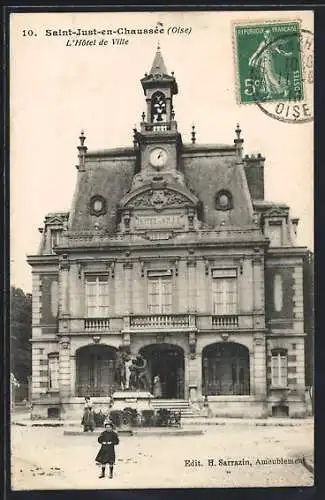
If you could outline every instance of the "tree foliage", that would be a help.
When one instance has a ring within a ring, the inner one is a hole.
[[[10,333],[11,373],[12,371],[19,382],[27,382],[27,378],[31,375],[32,369],[32,365],[31,346],[30,339],[32,335],[32,295],[28,293],[26,294],[19,288],[11,287],[10,314],[10,325],[11,323]]]

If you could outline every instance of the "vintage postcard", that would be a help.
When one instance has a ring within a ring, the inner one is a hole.
[[[313,358],[314,333],[313,308],[313,15],[312,11],[189,12],[11,13],[10,19],[11,295],[11,488],[18,490],[268,487],[314,485]]]

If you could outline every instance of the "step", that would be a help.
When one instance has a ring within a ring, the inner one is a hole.
[[[185,400],[179,400],[181,401],[173,400],[152,400],[150,404],[154,407],[167,408],[182,408],[182,407],[186,408],[190,406],[189,402]]]

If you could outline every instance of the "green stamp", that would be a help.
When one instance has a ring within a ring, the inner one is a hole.
[[[234,33],[236,64],[238,100],[242,104],[280,101],[299,101],[304,98],[303,85],[303,68],[301,56],[301,43],[300,22],[268,22],[256,24],[242,24],[234,26]]]

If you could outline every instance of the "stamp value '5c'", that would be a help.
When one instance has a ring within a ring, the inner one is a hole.
[[[297,20],[292,22],[268,22],[256,24],[240,24],[234,25],[234,33],[237,81],[237,96],[239,103],[244,104],[261,102],[292,101],[299,101],[304,98],[303,79],[303,71],[301,59],[301,45],[300,24]]]

